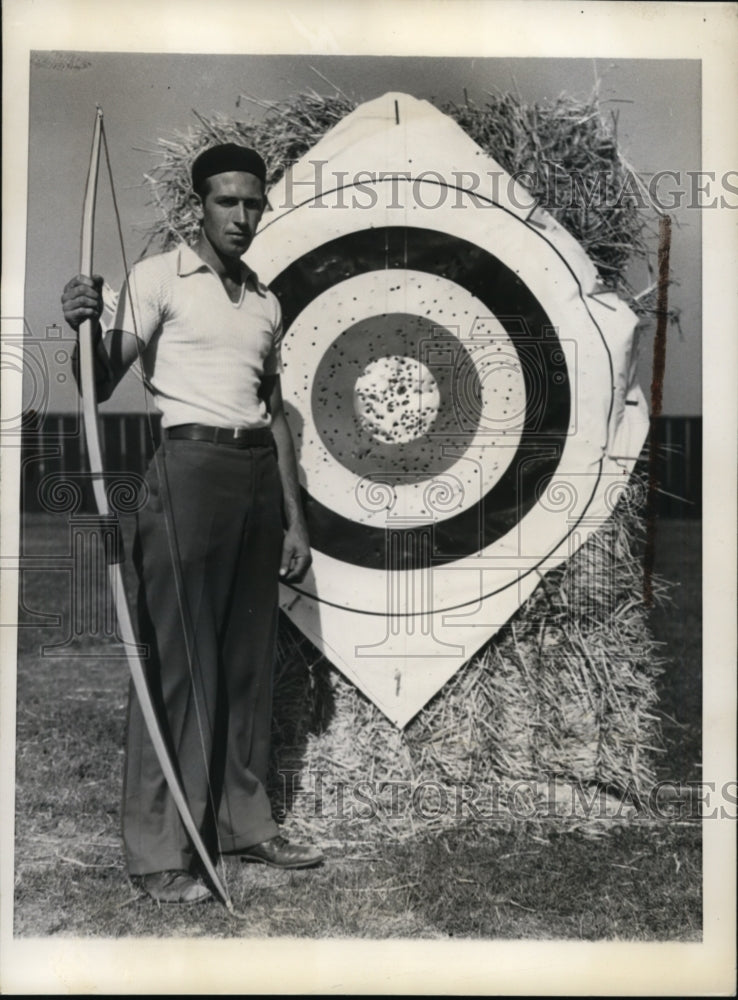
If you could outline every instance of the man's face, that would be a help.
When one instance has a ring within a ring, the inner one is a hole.
[[[206,190],[201,199],[203,216],[202,229],[205,236],[215,251],[222,257],[239,258],[245,253],[253,239],[264,208],[265,201],[262,184],[259,178],[249,173],[233,171],[214,175],[205,180]]]

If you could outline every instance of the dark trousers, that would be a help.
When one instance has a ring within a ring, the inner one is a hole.
[[[271,731],[272,679],[277,620],[278,575],[283,534],[281,487],[273,446],[241,449],[199,441],[167,440],[154,457],[147,473],[148,501],[139,514],[135,557],[139,575],[139,621],[141,641],[149,647],[146,660],[150,688],[195,821],[214,850],[231,851],[242,849],[278,833],[265,789]],[[190,867],[194,854],[153,750],[135,693],[131,691],[125,768],[123,834],[130,875]]]

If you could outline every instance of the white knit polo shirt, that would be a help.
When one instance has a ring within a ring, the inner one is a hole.
[[[244,264],[246,277],[239,302],[232,302],[218,275],[190,248],[182,244],[173,250],[143,259],[132,268],[127,285],[122,291],[112,329],[136,334],[141,344],[144,375],[162,414],[164,428],[184,423],[200,423],[214,426],[260,428],[270,426],[271,418],[258,394],[262,376],[281,372],[279,348],[282,335],[280,302]]]

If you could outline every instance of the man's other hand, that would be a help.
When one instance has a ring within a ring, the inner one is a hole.
[[[280,573],[280,580],[284,582],[301,582],[312,561],[307,532],[304,525],[293,525],[287,529],[284,537]]]

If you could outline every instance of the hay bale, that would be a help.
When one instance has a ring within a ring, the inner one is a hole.
[[[464,665],[403,731],[397,730],[367,698],[316,654],[312,663],[305,652],[313,647],[285,619],[281,633],[275,716],[280,720],[274,747],[274,795],[300,833],[324,840],[387,837],[398,839],[481,818],[490,823],[550,817],[552,809],[566,821],[582,818],[573,786],[594,786],[636,798],[647,795],[654,782],[652,750],[659,739],[656,681],[661,665],[640,595],[639,514],[623,501],[603,530],[591,536],[568,563],[553,570],[500,633]]]
[[[649,236],[653,231],[653,213],[643,210],[650,198],[617,146],[617,118],[604,115],[595,94],[585,101],[561,95],[554,103],[526,105],[512,94],[490,95],[484,104],[444,102],[440,109],[454,119],[484,151],[510,173],[516,175],[549,212],[580,242],[598,268],[604,285],[624,297],[640,316],[654,312],[655,293],[637,297],[628,282],[626,270],[635,260],[650,261]],[[268,101],[240,95],[258,109],[256,118],[238,119],[218,114],[207,116],[194,112],[198,124],[157,140],[158,162],[146,176],[158,218],[151,227],[146,251],[168,249],[181,240],[191,242],[198,226],[189,195],[189,172],[192,161],[206,146],[218,142],[238,142],[258,148],[267,163],[267,185],[274,185],[288,168],[313,147],[323,135],[356,107],[356,103],[340,92],[328,97],[309,90],[280,101]]]
[[[612,518],[564,565],[552,571],[510,622],[481,652],[464,665],[402,732],[396,729],[372,703],[323,658],[286,618],[282,618],[275,688],[273,795],[292,826],[325,842],[350,838],[400,838],[477,818],[507,822],[552,810],[573,815],[571,789],[589,785],[644,796],[654,782],[652,756],[658,737],[655,678],[661,669],[641,598],[640,559],[641,515],[636,490],[627,490]],[[512,95],[502,93],[481,104],[446,105],[443,109],[510,173],[526,171],[529,189],[586,249],[606,285],[626,299],[641,316],[654,310],[650,296],[634,297],[625,270],[636,259],[648,260],[651,217],[636,200],[616,197],[634,181],[632,171],[617,149],[616,120],[605,118],[594,96],[588,102],[561,97],[551,105],[525,105]],[[253,101],[260,113],[250,121],[196,114],[197,125],[159,140],[160,161],[147,177],[159,216],[150,233],[149,248],[161,250],[194,237],[198,226],[189,197],[189,168],[194,157],[211,142],[234,141],[256,146],[266,160],[270,185],[355,106],[344,94],[325,97],[310,91],[279,102]]]

